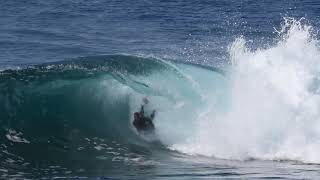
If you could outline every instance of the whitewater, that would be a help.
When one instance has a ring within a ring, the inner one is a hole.
[[[320,133],[319,108],[319,61],[320,57],[319,42],[316,38],[316,31],[306,23],[305,19],[297,20],[290,18],[285,18],[281,28],[277,30],[278,36],[274,45],[267,48],[250,49],[246,47],[246,41],[244,37],[237,38],[229,48],[231,66],[228,75],[230,96],[228,106],[222,113],[216,112],[214,107],[202,113],[206,114],[195,118],[197,128],[184,143],[175,143],[170,147],[189,154],[198,154],[226,159],[236,159],[243,160],[247,159],[282,160],[296,160],[306,162],[319,163],[319,137]],[[208,105],[213,101],[207,101]]]

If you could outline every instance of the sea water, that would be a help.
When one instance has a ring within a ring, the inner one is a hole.
[[[157,1],[72,1],[4,1],[0,4],[0,179],[81,179],[210,179],[214,178],[273,179],[318,179],[320,170],[320,86],[319,12],[320,4],[316,1]],[[139,110],[145,96],[150,101],[146,106],[146,114],[156,110],[154,122],[156,129],[152,134],[139,134],[132,125],[133,113]]]

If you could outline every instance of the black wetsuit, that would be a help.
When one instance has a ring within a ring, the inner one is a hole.
[[[133,124],[139,132],[140,131],[149,131],[154,130],[154,126],[152,121],[149,118],[145,117],[141,117],[139,118],[134,120]]]
[[[134,114],[134,119],[133,124],[135,127],[139,132],[144,131],[153,131],[155,129],[154,125],[152,121],[155,115],[155,111],[152,113],[150,118],[144,116],[144,109],[142,104],[141,109],[141,111]]]

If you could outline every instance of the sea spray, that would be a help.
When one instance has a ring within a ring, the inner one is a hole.
[[[230,82],[230,90],[226,90],[229,94],[229,106],[226,111],[222,113],[212,112],[195,119],[197,123],[197,130],[190,133],[189,137],[183,142],[172,144],[170,148],[189,154],[197,154],[226,159],[236,159],[243,160],[252,158],[274,160],[280,159],[319,163],[320,159],[320,108],[319,84],[320,58],[319,42],[315,37],[315,31],[304,19],[298,20],[291,18],[285,18],[278,32],[277,43],[269,48],[252,50],[247,47],[245,37],[240,37],[233,42],[229,49],[230,61],[232,65],[229,76]]]

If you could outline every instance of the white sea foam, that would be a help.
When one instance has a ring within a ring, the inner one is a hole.
[[[297,160],[308,162],[320,163],[320,97],[319,92],[320,56],[319,41],[315,37],[315,30],[304,19],[298,20],[290,18],[285,18],[280,30],[275,31],[279,34],[276,44],[268,48],[252,50],[247,47],[245,37],[240,37],[234,41],[229,50],[232,67],[230,72],[230,90],[226,90],[230,95],[228,99],[229,104],[226,110],[217,114],[213,107],[207,108],[194,120],[196,125],[185,140],[169,144],[169,148],[190,154],[197,154],[227,159],[242,159],[254,158],[275,160],[280,159]],[[210,97],[210,93],[205,96]]]
[[[16,130],[10,129],[9,129],[7,134],[5,135],[8,140],[16,143],[29,143],[31,142],[26,139],[20,136],[24,135],[23,134],[23,133],[15,131]]]

